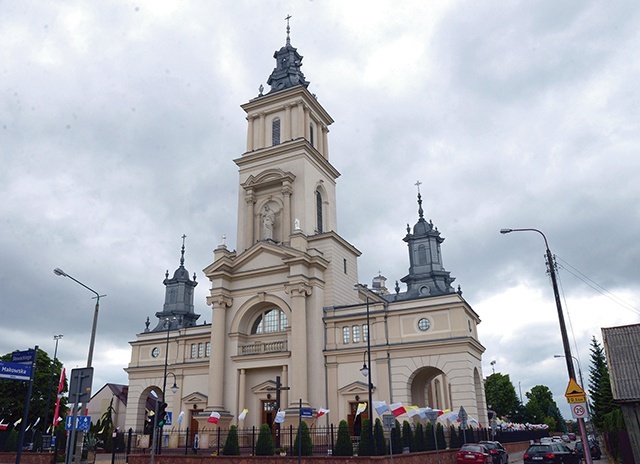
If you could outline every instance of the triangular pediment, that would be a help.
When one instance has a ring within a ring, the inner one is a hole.
[[[254,394],[267,393],[271,393],[275,392],[276,388],[276,382],[272,380],[267,380],[251,388],[252,393]]]
[[[290,172],[286,172],[279,168],[265,170],[257,175],[250,175],[245,182],[240,185],[245,189],[259,190],[262,188],[269,187],[275,185],[280,185],[286,181],[290,183],[294,181],[296,176]]]
[[[368,388],[366,383],[359,381],[355,381],[344,386],[338,390],[341,395],[364,395],[368,394]],[[373,387],[371,391],[375,391],[375,387]]]
[[[208,397],[208,396],[200,392],[195,391],[189,394],[183,397],[182,396],[182,401],[186,404],[192,405],[199,404],[206,404]]]
[[[305,254],[292,248],[281,246],[270,240],[266,240],[258,242],[234,259],[228,258],[223,259],[214,263],[203,271],[208,275],[220,271],[236,274],[254,271],[268,272],[278,267],[286,267],[284,261]]]

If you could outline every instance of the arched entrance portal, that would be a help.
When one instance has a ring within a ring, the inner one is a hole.
[[[435,409],[447,409],[451,407],[450,389],[448,383],[445,373],[435,367],[427,366],[416,371],[411,382],[410,388],[411,396],[411,404],[420,407],[429,407]]]

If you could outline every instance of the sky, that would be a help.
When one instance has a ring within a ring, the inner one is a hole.
[[[359,279],[364,284],[382,272],[390,288],[409,271],[405,226],[417,222],[416,181],[420,180],[425,215],[441,231],[443,263],[481,320],[478,333],[485,348],[482,374],[507,373],[520,396],[538,384],[549,386],[565,418],[572,416],[563,397],[568,381],[561,337],[552,288],[545,268],[543,236],[531,231],[500,235],[500,228],[536,228],[543,232],[557,261],[562,301],[572,351],[586,380],[590,367],[590,339],[602,340],[601,328],[640,323],[639,167],[640,127],[640,6],[639,2],[431,1],[179,1],[25,2],[0,1],[0,349],[2,354],[38,346],[53,356],[55,334],[63,334],[56,353],[67,368],[85,367],[95,301],[92,292],[52,271],[58,267],[101,295],[94,359],[94,392],[107,382],[126,383],[130,344],[164,303],[164,273],[178,268],[183,233],[186,237],[185,267],[199,278],[194,302],[201,321],[211,321],[204,270],[225,234],[227,247],[235,249],[238,188],[237,166],[232,162],[246,150],[246,119],[240,105],[257,96],[275,65],[272,53],[285,44],[285,16],[291,15],[291,41],[301,55],[309,89],[334,119],[329,135],[330,162],[338,169],[338,233],[360,250]]]

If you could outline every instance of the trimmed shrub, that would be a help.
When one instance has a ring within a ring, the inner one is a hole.
[[[342,419],[339,424],[337,438],[334,446],[333,453],[334,456],[353,456],[353,446],[351,442],[350,432],[348,422]]]
[[[403,448],[407,448],[410,452],[412,447],[413,432],[410,425],[408,421],[404,420],[402,426],[402,444]]]
[[[374,447],[371,441],[372,435],[371,422],[369,419],[365,419],[361,428],[360,441],[358,449],[358,456],[370,456],[374,455]]]
[[[237,425],[232,425],[226,438],[224,446],[222,452],[223,455],[230,456],[236,456],[240,455],[240,450],[237,429]]]
[[[422,423],[418,422],[415,427],[414,436],[412,443],[413,447],[412,447],[411,451],[414,452],[426,451],[426,447],[425,436],[423,428]]]
[[[294,443],[294,447],[292,451],[292,455],[297,456],[299,452],[299,441],[301,438],[301,456],[313,456],[313,442],[312,442],[309,430],[308,425],[303,421],[297,432],[296,437]]]
[[[273,440],[272,433],[271,429],[268,424],[263,424],[260,428],[258,438],[255,447],[255,456],[271,456],[275,455],[275,446]]]
[[[390,451],[394,454],[402,454],[402,441],[401,428],[400,424],[397,419],[395,422],[395,428],[391,432],[391,442],[392,448]]]
[[[443,450],[447,448],[447,445],[444,433],[444,429],[441,423],[437,423],[436,428],[436,433],[437,449],[439,450]]]
[[[374,440],[375,454],[379,456],[383,456],[388,453],[386,440],[385,439],[384,431],[382,423],[379,418],[377,418],[374,425]]]

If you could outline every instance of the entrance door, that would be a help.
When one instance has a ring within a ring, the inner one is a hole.
[[[199,429],[199,424],[195,417],[199,413],[203,410],[191,410],[191,414],[189,435],[189,442],[192,448],[197,449],[194,445],[198,445],[194,443],[195,437],[198,433]]]
[[[361,432],[363,421],[369,417],[368,407],[364,412],[356,416],[357,409],[359,402],[350,402],[349,407],[348,422],[351,433],[351,435],[359,437]]]

